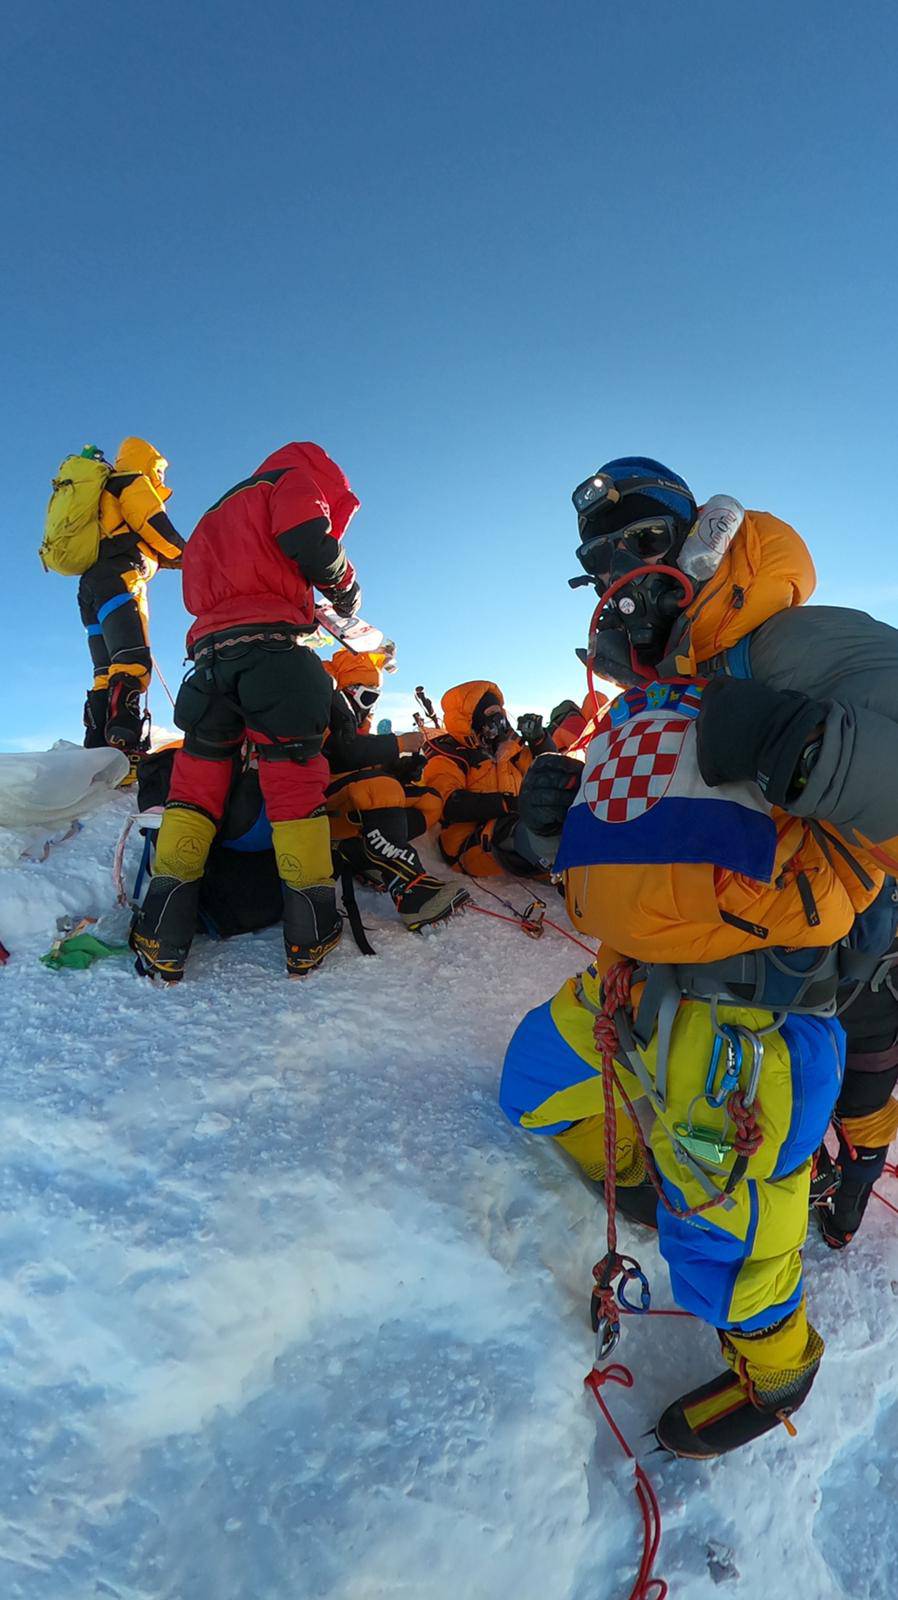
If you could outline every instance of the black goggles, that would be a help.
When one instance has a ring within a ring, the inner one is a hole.
[[[597,472],[585,480],[573,491],[572,502],[579,517],[589,516],[603,505],[614,504],[630,493],[642,493],[660,489],[674,492],[681,496],[686,493],[682,484],[650,477],[626,479],[619,487],[609,475]]]
[[[616,534],[587,538],[577,548],[576,555],[585,572],[592,578],[608,581],[616,568],[619,574],[637,565],[650,565],[660,562],[673,551],[682,533],[683,525],[674,515],[645,519],[635,522]]]

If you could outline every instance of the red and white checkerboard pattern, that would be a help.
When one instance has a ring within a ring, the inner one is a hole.
[[[648,811],[667,791],[676,768],[689,722],[683,717],[661,716],[629,723],[610,733],[605,755],[594,767],[584,782],[584,796],[593,814],[601,821],[612,823],[628,822]]]

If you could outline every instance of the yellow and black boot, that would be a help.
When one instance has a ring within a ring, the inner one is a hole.
[[[132,923],[129,941],[137,957],[137,972],[172,984],[181,980],[196,926],[201,883],[207,857],[216,832],[216,826],[212,819],[190,807],[175,805],[166,809],[158,835],[153,874],[145,898]]]
[[[629,1118],[622,1108],[617,1109],[617,1133],[615,1149],[616,1201],[617,1210],[629,1220],[657,1230],[658,1193],[649,1176],[641,1147]],[[553,1136],[554,1140],[576,1164],[587,1178],[601,1187],[604,1193],[605,1168],[603,1115],[596,1115],[574,1123],[565,1131]]]
[[[405,810],[391,809],[382,812],[368,811],[363,814],[363,839],[366,861],[371,870],[379,873],[405,926],[414,932],[446,920],[469,901],[470,895],[464,887],[435,878],[427,873],[414,846],[408,842]]]
[[[339,942],[342,935],[342,921],[336,905],[336,891],[332,871],[329,822],[324,815],[272,824],[273,841],[284,897],[284,941],[288,976],[304,976],[316,969]]]
[[[824,1341],[807,1320],[804,1301],[796,1311],[772,1326],[754,1334],[735,1330],[717,1331],[728,1368],[709,1382],[688,1392],[665,1410],[654,1430],[661,1446],[676,1455],[693,1459],[709,1459],[743,1447],[782,1423],[793,1433],[788,1420],[809,1395],[824,1351]]]
[[[108,716],[109,698],[108,688],[93,688],[87,692],[84,708],[83,719],[85,731],[83,744],[85,748],[106,748],[107,742],[105,730]]]

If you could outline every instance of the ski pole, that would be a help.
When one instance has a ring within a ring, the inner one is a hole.
[[[439,728],[439,724],[433,703],[425,692],[422,685],[417,685],[415,691],[415,697],[418,702],[435,727]]]

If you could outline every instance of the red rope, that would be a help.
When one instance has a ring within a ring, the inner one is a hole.
[[[582,949],[594,960],[596,955],[596,951],[594,947],[589,945],[572,934],[550,919],[544,917],[545,924]]]
[[[603,1107],[606,1134],[604,1151],[606,1162],[604,1185],[609,1224],[613,1226],[616,1209],[616,1178],[613,1159],[616,1137],[609,1141],[608,1128],[610,1123],[616,1136],[616,1113],[613,1090],[617,1089],[627,1111],[646,1166],[646,1171],[662,1205],[670,1215],[686,1220],[721,1205],[727,1197],[723,1191],[699,1205],[685,1209],[678,1208],[667,1198],[657,1173],[631,1098],[624,1087],[617,1072],[615,1055],[620,1046],[614,1014],[620,1009],[628,1009],[634,962],[624,958],[609,969],[603,981],[603,1010],[596,1015],[593,1029],[596,1046],[602,1058]],[[752,1155],[764,1140],[752,1108],[746,1108],[740,1091],[735,1089],[728,1099],[727,1111],[736,1123],[737,1131],[734,1145],[740,1155]],[[609,1251],[612,1230],[609,1226]]]
[[[494,912],[477,904],[471,899],[465,909],[477,912],[519,927],[522,927],[522,915],[512,916]],[[550,919],[544,918],[544,924],[587,952],[591,958],[595,959],[596,952],[594,947],[588,945],[571,934]]]
[[[694,587],[690,579],[677,568],[661,564],[652,564],[639,567],[617,579],[604,590],[593,613],[589,627],[589,641],[594,638],[599,618],[606,605],[620,589],[642,575],[660,573],[678,580],[684,592],[679,609],[684,610],[694,600]],[[594,719],[601,715],[595,688],[592,655],[588,655],[586,665],[588,689]],[[655,681],[656,675],[653,669],[640,666],[631,647],[630,653],[631,667],[635,675],[644,680]]]
[[[635,1491],[643,1521],[643,1543],[642,1556],[634,1585],[630,1591],[629,1600],[664,1600],[669,1591],[666,1581],[653,1575],[653,1568],[660,1544],[662,1528],[660,1507],[651,1482],[641,1466],[635,1462],[635,1455],[611,1414],[601,1390],[606,1383],[616,1383],[631,1389],[634,1380],[631,1371],[620,1363],[612,1363],[600,1370],[592,1370],[584,1380],[594,1397],[619,1446],[627,1457],[635,1463]]]
[[[497,920],[501,920],[514,926],[520,927],[520,919],[501,913],[497,913],[487,908],[479,906],[470,899],[465,907],[465,911],[473,911],[477,913],[486,915]]]

